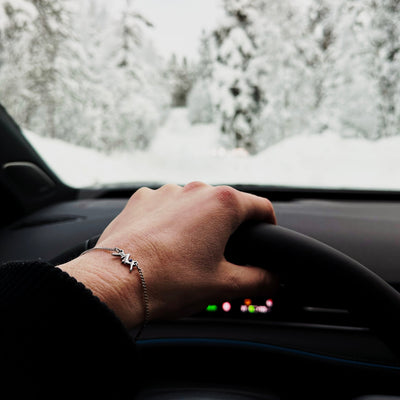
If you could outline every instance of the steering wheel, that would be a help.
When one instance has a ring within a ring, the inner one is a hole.
[[[299,293],[306,297],[323,296],[339,298],[356,318],[366,324],[389,348],[396,356],[400,358],[400,293],[375,273],[345,254],[317,240],[294,231],[278,226],[266,224],[255,224],[241,227],[231,238],[226,249],[226,257],[232,261],[241,264],[249,264],[267,268],[272,270],[277,269],[284,274],[289,282],[296,286]]]
[[[304,235],[282,227],[268,224],[258,223],[256,224],[244,224],[232,235],[227,245],[225,255],[228,260],[243,265],[248,264],[275,270],[285,275],[289,282],[295,283],[299,291],[308,296],[322,293],[332,296],[341,297],[350,311],[376,334],[389,348],[400,359],[400,294],[384,280],[361,264],[337,250],[323,243]],[[77,256],[95,245],[99,237],[99,235],[64,253],[52,261],[56,264],[63,263]]]

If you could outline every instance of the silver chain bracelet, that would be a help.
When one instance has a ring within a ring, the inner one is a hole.
[[[138,271],[143,291],[144,309],[144,321],[135,336],[135,341],[139,338],[144,328],[150,320],[149,299],[146,283],[144,277],[142,270],[139,266],[138,261],[132,259],[130,254],[125,252],[124,250],[117,247],[112,248],[100,247],[94,247],[83,252],[81,255],[83,255],[91,251],[97,250],[104,251],[108,251],[112,253],[110,255],[120,257],[122,264],[129,266],[130,274],[135,267]]]

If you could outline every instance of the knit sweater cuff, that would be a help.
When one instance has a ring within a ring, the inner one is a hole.
[[[132,338],[121,322],[109,308],[96,297],[81,283],[60,269],[44,262],[12,262],[0,266],[0,312],[3,328],[0,332],[1,343],[8,343],[3,349],[2,360],[11,360],[7,368],[7,375],[23,376],[31,382],[31,389],[42,390],[41,381],[45,375],[45,382],[60,382],[60,377],[71,373],[70,366],[73,365],[74,381],[77,384],[92,380],[98,382],[96,386],[100,391],[103,385],[107,394],[106,384],[130,375],[135,364],[135,348]]]

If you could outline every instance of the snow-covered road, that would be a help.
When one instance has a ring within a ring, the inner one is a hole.
[[[104,183],[133,182],[166,182],[185,183],[192,180],[201,180],[211,183],[245,183],[311,187],[366,188],[400,189],[400,136],[373,142],[357,139],[345,139],[332,133],[317,135],[301,134],[285,140],[267,149],[255,156],[249,156],[242,150],[227,151],[220,146],[218,129],[213,125],[190,125],[186,116],[186,109],[172,109],[164,126],[160,128],[149,149],[144,152],[134,152],[116,153],[108,156],[86,148],[82,148],[56,140],[43,138],[31,133],[27,133],[28,138],[56,172],[69,184],[81,187]]]

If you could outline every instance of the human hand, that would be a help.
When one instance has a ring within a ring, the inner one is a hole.
[[[123,211],[113,220],[100,237],[96,247],[118,247],[130,253],[142,269],[148,290],[150,311],[150,319],[183,317],[204,309],[210,302],[248,295],[269,295],[276,285],[275,279],[269,272],[259,268],[230,264],[224,257],[225,246],[230,236],[243,221],[254,220],[276,223],[273,207],[268,200],[227,187],[214,187],[198,182],[193,182],[185,186],[167,185],[157,190],[141,188],[131,197]],[[144,308],[140,281],[135,270],[131,275],[115,257],[103,252],[90,252],[60,267],[86,285],[96,295],[110,307],[128,328],[138,325],[144,320]]]

